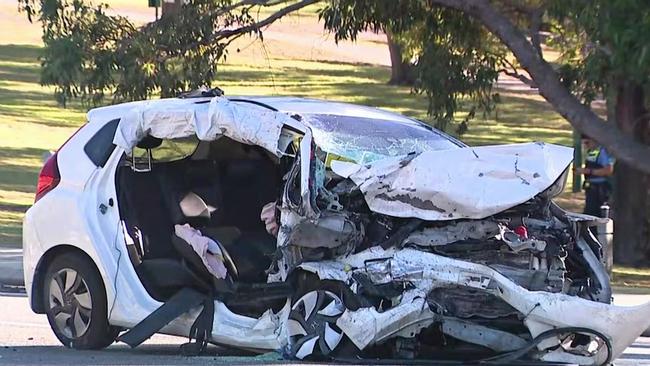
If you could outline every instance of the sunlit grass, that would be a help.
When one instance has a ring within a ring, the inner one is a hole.
[[[0,114],[4,117],[0,127],[0,219],[2,223],[0,230],[0,244],[20,244],[20,223],[23,213],[31,203],[36,182],[44,154],[59,147],[84,120],[86,110],[76,102],[65,109],[58,106],[53,97],[53,88],[39,85],[39,63],[37,59],[40,49],[34,46],[0,46]],[[275,58],[252,59],[236,54],[219,67],[218,79],[214,83],[224,89],[228,95],[290,95],[341,101],[374,106],[394,111],[427,121],[427,100],[422,96],[413,94],[410,88],[386,85],[390,71],[387,67],[367,64]],[[474,145],[511,143],[539,140],[567,145],[571,145],[571,127],[537,95],[503,92],[496,113],[471,121],[469,132],[460,138]],[[565,207],[580,211],[581,196],[565,194],[560,200]],[[461,107],[466,110],[470,106],[464,102]],[[457,117],[461,120],[464,116],[462,110]]]
[[[641,287],[650,288],[650,268],[634,268],[618,266],[615,266],[613,270],[612,279],[613,285],[620,287]]]
[[[0,2],[0,122],[0,245],[20,245],[23,213],[31,205],[43,156],[47,151],[56,149],[84,122],[85,109],[75,102],[64,110],[53,99],[53,88],[39,85],[41,30],[39,24],[30,24],[23,15],[16,15],[16,2]],[[235,43],[228,54],[227,63],[220,66],[218,80],[214,83],[225,89],[228,95],[293,95],[371,105],[401,113],[426,121],[426,98],[412,94],[410,88],[388,86],[389,69],[382,66],[344,62],[352,58],[341,49],[337,53],[320,41],[315,41],[306,48],[296,46],[291,38],[284,38],[288,33],[276,38],[268,35],[264,44],[245,38]],[[538,140],[571,146],[571,126],[535,93],[516,93],[501,91],[501,101],[495,113],[484,118],[480,116],[470,122],[470,129],[461,139],[473,145],[512,143]],[[104,0],[119,14],[131,17],[137,24],[152,20],[154,11],[144,1],[118,0]],[[613,276],[614,283],[621,286],[650,286],[650,271],[616,267]],[[313,6],[281,21],[289,27],[315,22],[317,6]],[[564,208],[581,212],[584,198],[582,193],[565,192],[557,200]],[[377,37],[359,40],[359,44],[371,44],[385,51],[385,44]],[[544,50],[550,60],[558,57],[550,50]],[[462,111],[457,114],[458,121],[466,116]],[[267,9],[258,16],[265,17],[270,13]],[[333,38],[324,34],[322,40]],[[462,109],[469,110],[465,102]]]

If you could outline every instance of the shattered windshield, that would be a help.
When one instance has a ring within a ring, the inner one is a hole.
[[[429,150],[443,150],[457,148],[462,145],[449,137],[425,125],[412,121],[399,122],[391,120],[348,116],[317,114],[309,116],[308,122],[313,131],[314,139],[317,145],[326,152],[340,156],[360,164],[364,164],[385,158],[404,155],[414,152],[418,153]]]

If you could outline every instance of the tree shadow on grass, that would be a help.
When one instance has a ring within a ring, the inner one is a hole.
[[[0,166],[0,189],[11,191],[22,192],[27,193],[34,192],[40,169],[40,165],[38,166],[21,165],[10,163],[13,161],[18,161],[28,159],[33,159],[41,162],[43,155],[48,151],[45,149],[31,148],[22,148],[0,147],[0,158],[3,162]]]
[[[38,168],[4,164],[0,168],[0,189],[19,192],[33,192],[36,187],[38,176],[40,169]]]
[[[40,84],[40,66],[36,64],[10,65],[2,65],[0,62],[0,80],[6,85],[10,82],[32,83],[36,84]]]
[[[31,158],[41,158],[44,153],[48,152],[48,150],[39,148],[16,148],[10,147],[0,146],[0,158],[20,159]]]
[[[300,81],[320,79],[353,78],[364,78],[376,80],[379,83],[387,83],[390,73],[386,67],[353,63],[337,62],[304,61],[300,60],[279,60],[287,62],[285,65],[281,63],[272,65],[268,67],[261,65],[222,65],[216,79],[218,81],[222,79],[227,80],[247,80],[253,82],[272,79],[281,79],[284,81]],[[305,67],[298,67],[291,61],[298,61]],[[320,64],[327,64],[337,66],[319,68]]]
[[[22,45],[11,44],[7,45],[0,45],[0,61],[7,61],[23,63],[31,63],[38,62],[38,58],[40,57],[42,51],[42,47],[38,46],[30,45]]]
[[[45,91],[39,87],[33,91],[19,91],[0,87],[0,115],[6,118],[11,117],[18,121],[22,121],[40,124],[53,127],[71,127],[78,126],[83,117],[74,115],[77,113],[81,113],[86,110],[77,105],[75,105],[67,109],[59,108],[50,93]]]

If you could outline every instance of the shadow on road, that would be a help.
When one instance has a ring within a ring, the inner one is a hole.
[[[197,357],[189,357],[179,356],[179,344],[144,344],[134,350],[124,345],[115,345],[100,351],[84,351],[72,350],[59,346],[8,346],[0,347],[0,365],[100,365],[229,365],[274,364],[287,363],[282,361],[277,353],[272,353],[254,356],[247,355],[239,351],[212,346],[207,349],[204,355]]]

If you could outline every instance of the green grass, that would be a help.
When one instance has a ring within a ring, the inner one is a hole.
[[[57,149],[84,121],[85,110],[75,103],[65,110],[54,101],[52,88],[39,86],[40,27],[25,20],[23,15],[15,14],[14,4],[0,4],[0,121],[0,246],[21,246],[21,224],[24,213],[32,203],[38,174],[42,164],[42,157],[47,151]],[[343,101],[377,106],[426,120],[426,100],[420,96],[413,95],[408,88],[388,86],[389,71],[387,67],[365,64],[340,62],[341,51],[334,52],[331,45],[321,42],[317,35],[321,26],[310,24],[316,22],[315,6],[300,13],[297,18],[287,19],[284,27],[279,27],[280,36],[267,36],[263,50],[258,42],[243,39],[232,48],[227,64],[220,66],[217,84],[226,90],[228,95],[292,95]],[[571,127],[536,94],[524,92],[516,93],[501,91],[501,101],[494,116],[472,120],[469,131],[461,139],[472,145],[524,142],[538,140],[567,145],[571,145]],[[614,285],[650,287],[650,270],[615,267],[612,278]],[[139,14],[141,21],[154,10],[146,8],[146,3],[135,3],[129,0],[108,0],[109,4],[119,12]],[[583,195],[566,192],[557,199],[561,205],[571,210],[581,211]],[[315,39],[300,47],[296,46],[290,36],[294,25],[313,32],[305,37]],[[373,38],[366,40],[361,37],[359,44],[374,44],[380,51],[385,51],[385,45]],[[330,61],[319,61],[310,56],[313,52]],[[281,55],[285,58],[276,58],[267,55]],[[457,117],[461,120],[465,115],[461,112]],[[10,45],[15,42],[32,44]]]
[[[633,268],[629,267],[615,266],[613,270],[611,281],[613,286],[633,288],[650,288],[650,268]]]
[[[39,47],[32,46],[0,45],[0,114],[2,118],[0,125],[0,245],[21,245],[21,225],[23,214],[32,202],[38,173],[42,164],[42,156],[49,150],[56,149],[83,121],[84,112],[78,108],[63,109],[58,106],[52,97],[53,89],[39,86],[39,63],[37,58],[40,51]]]
[[[265,66],[252,64],[225,65],[221,67],[218,83],[229,94],[284,94],[337,100],[374,106],[406,114],[427,121],[425,97],[412,94],[409,88],[390,86],[385,83],[389,76],[389,69],[385,67],[359,64],[290,60],[270,60],[270,65]],[[534,140],[538,140],[567,145],[571,145],[571,129],[569,124],[556,113],[539,96],[501,92],[501,101],[495,114],[486,118],[479,118],[471,122],[470,131],[461,137],[464,141],[475,145],[524,142]],[[457,117],[460,121],[465,114],[461,111]]]
[[[66,109],[59,107],[54,100],[52,88],[39,86],[39,46],[0,45],[0,114],[2,118],[0,125],[0,245],[19,245],[21,241],[21,223],[23,214],[32,202],[38,173],[42,164],[43,154],[60,146],[74,130],[84,122],[85,109],[75,104]],[[242,55],[235,55],[220,67],[217,83],[230,95],[291,95],[336,100],[377,106],[426,120],[426,101],[424,97],[412,94],[409,88],[386,85],[390,69],[382,66],[324,61],[310,61],[269,58],[252,62]],[[540,140],[567,145],[571,143],[571,129],[567,123],[536,95],[521,93],[516,94],[504,92],[501,96],[502,102],[493,116],[472,121],[469,132],[462,139],[471,144],[511,143]],[[579,199],[568,195],[564,200],[570,208],[579,209]]]

